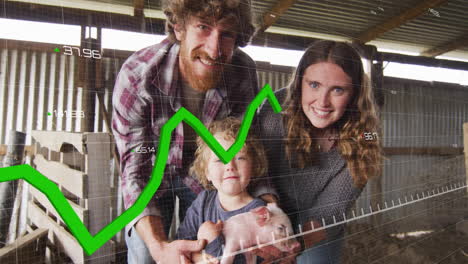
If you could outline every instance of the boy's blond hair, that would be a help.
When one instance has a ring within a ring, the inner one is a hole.
[[[198,147],[195,153],[195,159],[190,169],[190,174],[195,176],[205,189],[215,189],[206,176],[207,174],[207,163],[211,154],[211,150],[201,137],[197,137],[197,143]],[[252,168],[253,172],[252,177],[260,177],[266,175],[268,164],[265,151],[262,144],[253,135],[249,134],[244,145],[243,149],[252,160]],[[241,124],[241,120],[231,117],[225,118],[227,119],[212,122],[208,128],[212,135],[218,133],[222,133],[225,140],[235,141]]]

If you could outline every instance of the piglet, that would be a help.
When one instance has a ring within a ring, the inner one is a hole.
[[[221,264],[232,264],[235,256],[231,253],[261,244],[265,244],[285,238],[293,234],[292,226],[288,217],[274,202],[267,205],[253,209],[249,212],[233,216],[224,222],[222,233],[225,239],[225,245]],[[283,252],[294,252],[300,245],[296,239],[285,239],[273,245]],[[255,264],[256,257],[250,250],[244,253],[247,264]]]

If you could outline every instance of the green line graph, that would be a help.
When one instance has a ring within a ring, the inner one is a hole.
[[[64,196],[55,183],[51,181],[35,169],[28,165],[21,165],[4,168],[0,168],[0,182],[23,179],[42,192],[46,196],[57,211],[74,236],[88,255],[92,255],[96,251],[143,211],[161,184],[163,173],[165,169],[173,130],[183,121],[190,125],[224,163],[229,162],[240,150],[244,144],[257,109],[266,98],[276,113],[281,112],[281,107],[270,86],[267,83],[260,92],[248,106],[237,137],[233,145],[227,150],[224,149],[203,124],[200,120],[184,108],[180,108],[167,122],[161,129],[159,144],[156,156],[155,164],[151,174],[151,178],[134,205],[129,208],[100,231],[93,237],[86,227],[81,221]]]

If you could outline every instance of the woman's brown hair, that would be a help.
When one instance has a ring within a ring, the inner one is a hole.
[[[314,162],[314,154],[313,149],[315,145],[314,134],[317,130],[305,115],[302,108],[302,78],[306,69],[311,65],[322,62],[329,62],[338,65],[352,80],[353,96],[342,117],[329,128],[338,133],[337,146],[342,156],[346,161],[356,186],[363,187],[369,178],[380,174],[382,158],[380,141],[379,137],[369,142],[363,137],[363,133],[375,133],[380,134],[380,126],[370,80],[364,72],[361,58],[356,50],[349,43],[330,41],[317,41],[307,49],[301,59],[291,82],[288,87],[287,97],[284,104],[285,112],[284,117],[287,131],[286,142],[286,155],[292,165],[303,169],[306,164]]]

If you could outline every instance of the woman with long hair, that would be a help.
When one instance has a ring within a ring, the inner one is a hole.
[[[269,105],[265,104],[259,112],[259,119],[270,166],[269,170],[271,179],[278,192],[280,205],[289,215],[297,232],[310,230],[313,222],[314,228],[343,220],[344,216],[359,196],[370,177],[380,174],[382,157],[379,139],[379,122],[371,86],[364,72],[361,58],[351,44],[332,41],[317,41],[306,50],[288,87],[279,90],[275,93],[283,108],[282,114],[275,114]],[[305,251],[297,259],[298,263],[339,263],[339,258],[344,229],[343,225],[333,228],[327,228],[325,232],[304,236]],[[320,237],[325,238],[317,243]]]

